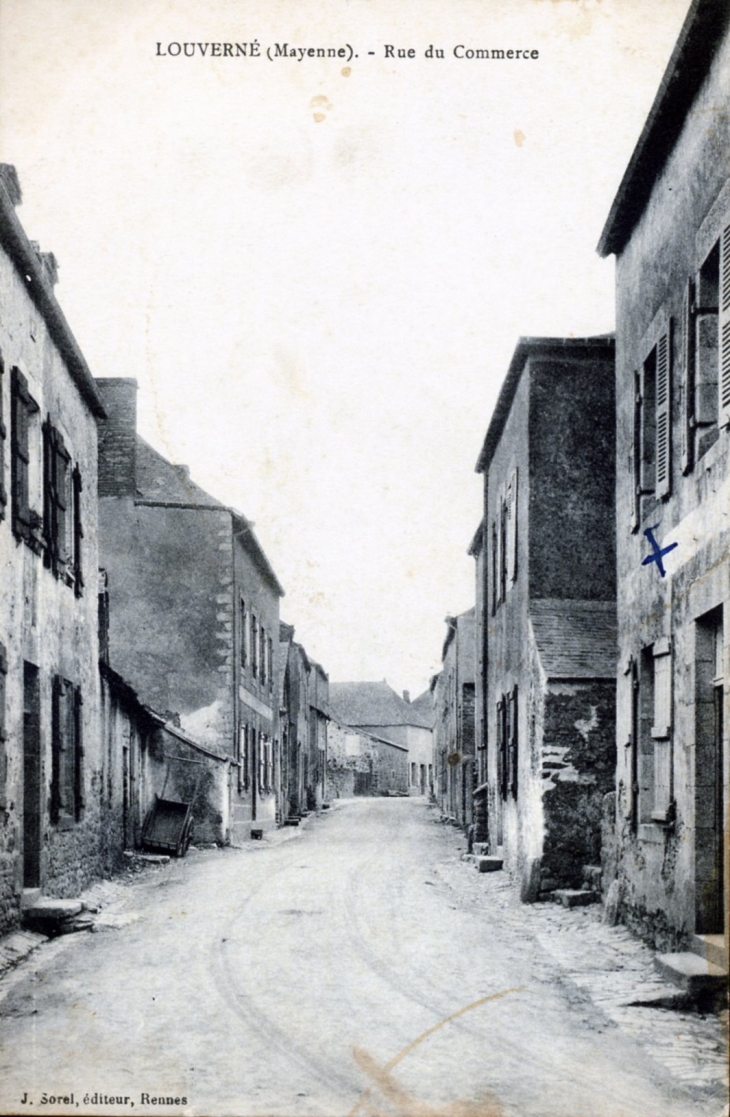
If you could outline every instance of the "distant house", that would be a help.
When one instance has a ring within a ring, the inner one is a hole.
[[[360,729],[375,736],[408,747],[409,791],[416,796],[429,794],[432,775],[433,755],[433,735],[430,719],[413,706],[407,698],[399,696],[386,682],[352,682],[330,683],[330,705],[333,718],[342,725]]]
[[[465,830],[473,823],[473,796],[476,755],[475,748],[475,607],[457,616],[447,618],[447,632],[442,653],[442,670],[436,678],[433,694],[435,722],[435,739],[434,743],[435,771],[434,792],[438,805]]]
[[[615,848],[606,866],[615,875],[618,911],[626,923],[661,948],[688,946],[727,965],[730,900],[730,685],[730,9],[724,0],[694,0],[603,230],[598,252],[616,257],[617,326],[618,706]]]
[[[614,486],[615,474],[614,341],[609,336],[583,339],[522,338],[517,345],[477,464],[477,471],[484,474],[483,563],[485,583],[480,593],[483,672],[476,673],[488,747],[480,750],[476,786],[488,785],[487,822],[489,844],[520,879],[523,897],[530,900],[555,887],[581,885],[583,866],[599,864],[603,797],[613,789],[615,762],[615,666],[616,662]]]
[[[303,646],[295,641],[293,626],[281,623],[279,636],[280,684],[280,710],[282,741],[282,807],[284,819],[295,820],[308,811],[321,809],[326,796],[327,755],[329,712],[329,679],[323,668],[308,656]]]
[[[279,601],[284,592],[247,519],[219,502],[191,481],[187,467],[174,465],[141,439],[136,430],[136,381],[127,378],[96,381],[108,416],[100,428],[99,461],[100,553],[109,577],[109,659],[146,704],[159,711],[182,732],[235,767],[226,804],[217,806],[216,841],[238,843],[247,839],[251,831],[276,825],[278,791],[280,779],[278,665],[279,641]]]
[[[331,798],[396,794],[406,796],[409,792],[409,768],[407,747],[384,738],[330,721],[328,731],[327,795]]]

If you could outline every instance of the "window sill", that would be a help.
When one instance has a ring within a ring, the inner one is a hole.
[[[639,823],[638,836],[639,841],[645,844],[652,844],[663,845],[666,827],[656,822],[651,822],[647,823]]]

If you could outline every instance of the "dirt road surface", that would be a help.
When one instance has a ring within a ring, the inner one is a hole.
[[[0,987],[0,1109],[1,1113],[158,1114],[313,1117],[500,1117],[716,1117],[725,1102],[672,1076],[630,1032],[618,1026],[573,982],[544,945],[529,919],[512,918],[517,901],[492,906],[473,900],[484,880],[458,862],[462,836],[434,823],[435,813],[423,800],[379,799],[338,804],[288,841],[253,843],[246,850],[202,851],[142,876],[102,916],[102,933],[67,936],[44,946]],[[43,1095],[64,1100],[43,1104]]]

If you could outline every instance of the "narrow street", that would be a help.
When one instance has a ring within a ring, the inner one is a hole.
[[[618,1024],[568,972],[582,962],[574,953],[562,964],[550,941],[623,933],[602,928],[595,915],[519,906],[501,873],[485,879],[459,860],[464,837],[436,823],[436,811],[420,799],[366,799],[337,803],[302,831],[280,831],[280,839],[252,844],[244,850],[197,851],[122,886],[99,918],[98,933],[66,936],[46,944],[0,983],[2,1113],[164,1113],[286,1117],[394,1114],[400,1117],[630,1117],[716,1117],[725,1108],[716,1068],[722,1060],[717,1020],[643,1009],[703,1049],[715,1068],[704,1084],[671,1073],[632,1026]],[[74,1098],[73,1103],[41,1104],[43,1094]],[[130,1103],[103,1103],[104,1098],[128,1098]],[[176,1105],[159,1104],[158,1098],[180,1099]]]

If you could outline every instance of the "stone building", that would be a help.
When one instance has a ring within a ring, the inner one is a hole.
[[[433,770],[433,733],[430,720],[410,703],[406,692],[402,698],[384,681],[378,682],[348,682],[330,683],[330,704],[333,718],[342,725],[358,729],[408,748],[409,778],[409,792],[414,795],[428,795],[431,789]]]
[[[309,750],[305,766],[305,784],[307,799],[307,810],[320,810],[326,797],[328,722],[329,718],[329,678],[321,665],[310,658],[309,665],[307,690],[309,711]]]
[[[407,747],[384,738],[330,721],[328,728],[327,793],[329,798],[344,798],[356,796],[393,795],[409,795],[409,768]]]
[[[247,839],[251,832],[276,825],[277,790],[280,780],[278,668],[280,585],[247,519],[214,499],[191,481],[187,468],[171,464],[140,437],[136,429],[136,380],[110,379],[96,381],[109,417],[100,426],[99,461],[100,553],[109,578],[109,660],[147,704],[200,745],[237,766],[227,800],[217,809],[216,840],[236,844]]]
[[[550,888],[580,885],[584,866],[599,863],[602,799],[613,788],[615,768],[615,590],[614,343],[611,336],[581,339],[522,338],[517,345],[476,467],[484,476],[483,544],[485,584],[478,596],[482,604],[483,678],[477,671],[477,686],[482,688],[487,748],[478,751],[477,787],[487,784],[487,829],[491,852],[499,852],[520,880],[523,898],[532,899]]]
[[[97,421],[104,416],[103,404],[86,363],[54,294],[56,260],[29,241],[14,211],[21,198],[15,169],[5,164],[0,169],[0,477],[0,891],[0,932],[17,925],[22,906],[29,906],[44,892],[57,897],[72,897],[101,871],[102,809],[97,614],[98,531],[96,489]]]
[[[489,786],[486,777],[486,730],[485,726],[486,664],[486,640],[484,627],[487,617],[485,606],[486,578],[483,521],[479,524],[467,552],[475,561],[475,697],[474,722],[475,751],[473,809],[474,841],[487,843],[489,838],[488,823]]]
[[[281,622],[279,639],[280,687],[280,710],[282,741],[282,818],[294,821],[309,811],[321,809],[326,796],[328,721],[329,717],[329,679],[323,668],[308,656],[303,646],[294,640],[294,627]]]
[[[472,824],[475,763],[475,607],[457,616],[446,618],[447,632],[442,653],[442,666],[433,691],[435,712],[434,727],[434,759],[435,767],[434,794],[440,809],[465,830]]]
[[[616,874],[617,910],[629,925],[663,948],[692,944],[706,955],[709,941],[692,935],[715,936],[716,957],[726,959],[730,873],[727,860],[729,748],[728,661],[730,586],[730,8],[717,0],[694,0],[648,118],[617,193],[600,240],[599,253],[616,257],[617,339],[618,712],[615,847],[608,850],[607,869]]]

